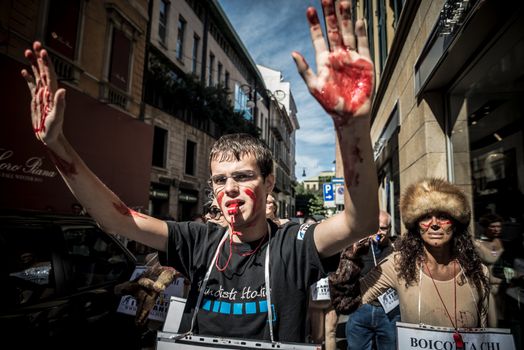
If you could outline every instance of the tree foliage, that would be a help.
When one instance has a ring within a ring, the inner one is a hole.
[[[221,84],[214,86],[207,86],[200,81],[198,77],[181,72],[177,72],[168,64],[155,55],[151,55],[149,62],[146,86],[148,102],[174,116],[190,115],[192,120],[196,120],[195,124],[206,124],[206,121],[212,121],[216,126],[218,135],[233,133],[247,133],[257,137],[261,131],[250,121],[245,119],[241,113],[235,111],[231,102],[229,90]]]

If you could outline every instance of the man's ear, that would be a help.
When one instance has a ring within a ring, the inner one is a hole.
[[[271,174],[265,177],[264,183],[266,188],[267,194],[272,193],[275,183],[275,178],[274,174]]]

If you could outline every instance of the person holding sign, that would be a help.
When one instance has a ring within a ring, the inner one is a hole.
[[[374,344],[378,344],[378,350],[394,350],[396,346],[396,322],[400,320],[400,314],[398,296],[395,290],[390,288],[375,300],[360,306],[356,311],[350,314],[346,326],[347,350],[371,350]],[[359,249],[368,250],[362,257],[362,265],[360,275],[362,278],[374,267],[393,252],[393,245],[389,237],[391,226],[391,216],[381,209],[379,216],[379,230],[360,243]],[[342,254],[338,270],[329,275],[333,305],[340,306],[343,299],[347,297],[344,291],[347,281],[344,277],[344,270],[346,266],[346,254]],[[343,314],[347,312],[341,308],[336,311]],[[354,250],[353,246],[345,250]]]
[[[286,342],[302,342],[305,338],[305,322],[309,287],[325,270],[324,261],[377,228],[378,202],[372,194],[377,193],[377,178],[370,136],[370,114],[374,83],[374,68],[371,60],[364,21],[359,19],[354,26],[351,17],[352,1],[342,0],[335,5],[334,0],[326,0],[322,3],[328,30],[326,43],[316,9],[312,7],[307,8],[307,19],[316,57],[317,68],[315,73],[297,51],[292,53],[299,72],[311,93],[322,106],[333,121],[341,152],[345,182],[344,211],[319,224],[307,225],[290,224],[280,227],[265,218],[266,199],[276,183],[271,152],[263,141],[246,134],[223,135],[212,147],[209,159],[210,171],[209,183],[228,224],[226,228],[213,224],[165,221],[132,210],[93,173],[68,141],[63,131],[66,91],[59,87],[49,54],[38,41],[34,43],[32,49],[24,51],[33,72],[21,71],[31,93],[32,132],[43,144],[62,177],[79,202],[107,233],[123,235],[158,250],[167,252],[167,265],[173,267],[192,282],[179,333]]]
[[[354,294],[351,309],[358,307],[359,303],[366,304],[378,298],[391,288],[398,292],[402,322],[442,327],[449,327],[455,330],[452,341],[460,349],[464,344],[458,328],[469,328],[494,326],[496,318],[493,300],[490,293],[488,268],[481,262],[468,232],[471,214],[469,203],[463,192],[456,186],[442,179],[430,178],[416,182],[407,188],[400,201],[400,208],[403,222],[407,231],[395,243],[395,252],[383,261],[360,280],[350,273],[355,287],[347,289]],[[354,265],[354,270],[358,270],[358,256],[362,254],[362,249],[355,249],[350,255],[349,259]]]

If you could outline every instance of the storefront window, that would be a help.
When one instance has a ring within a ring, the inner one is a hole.
[[[471,192],[475,222],[486,213],[498,214],[504,218],[508,236],[520,235],[522,228],[524,205],[524,154],[523,143],[524,109],[521,104],[524,97],[524,36],[511,44],[497,44],[492,50],[505,46],[506,50],[496,55],[490,50],[472,68],[470,73],[462,79],[450,96],[451,115],[452,119],[451,140],[453,151],[453,175],[457,184],[464,185],[467,190]]]

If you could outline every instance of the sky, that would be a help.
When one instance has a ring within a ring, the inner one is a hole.
[[[294,50],[300,52],[315,72],[316,67],[309,29],[306,18],[306,9],[310,6],[316,7],[318,14],[322,13],[319,0],[218,0],[231,23],[256,64],[262,65],[282,72],[284,80],[291,83],[291,90],[297,106],[297,114],[300,128],[296,133],[296,175],[298,182],[315,175],[325,170],[333,170],[335,155],[335,137],[333,123],[331,118],[309,93],[304,82],[298,73],[291,54]],[[304,168],[307,176],[302,177]]]

